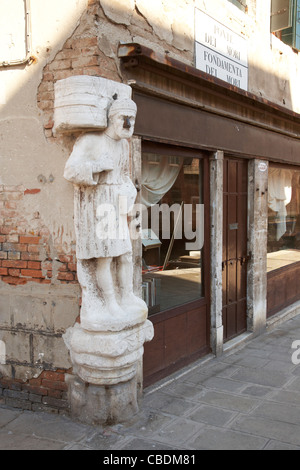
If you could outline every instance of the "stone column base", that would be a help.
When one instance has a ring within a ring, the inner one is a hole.
[[[128,420],[137,413],[139,409],[137,399],[137,388],[136,377],[127,382],[111,386],[103,386],[95,385],[84,382],[79,377],[72,377],[69,382],[69,396],[71,408],[71,414],[72,418],[76,419],[86,424],[93,425],[111,425],[124,422]]]
[[[72,417],[88,424],[108,424],[124,422],[133,416],[138,410],[138,376],[137,371],[143,356],[143,346],[146,341],[150,341],[153,337],[154,332],[152,323],[147,319],[144,323],[121,331],[87,331],[79,324],[69,328],[63,338],[69,350],[75,376],[69,380],[69,391]]]

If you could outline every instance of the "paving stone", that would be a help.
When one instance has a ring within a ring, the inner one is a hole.
[[[63,450],[70,451],[82,451],[91,451],[95,449],[93,449],[83,445],[77,444],[67,444],[63,449]]]
[[[232,425],[232,429],[233,429],[254,435],[263,437],[279,441],[283,443],[295,445],[300,447],[300,426],[293,424],[271,419],[256,417],[241,417]]]
[[[209,366],[199,368],[197,372],[194,371],[190,374],[185,377],[185,382],[190,382],[196,384],[202,384],[203,380],[209,377],[222,377],[227,378],[231,376],[235,372],[240,368],[231,364],[223,363],[214,363]]]
[[[174,382],[163,389],[164,393],[180,397],[186,397],[184,398],[194,399],[198,397],[202,392],[203,391],[203,387],[197,386],[187,383],[183,381],[174,381]]]
[[[174,418],[161,413],[145,410],[142,414],[143,415],[139,414],[135,424],[131,426],[126,425],[122,427],[122,429],[119,428],[118,432],[125,436],[129,435],[133,435],[144,438],[152,436],[155,432],[159,431],[166,426],[172,422],[173,422]]]
[[[194,406],[194,403],[188,401],[181,398],[175,397],[172,395],[165,393],[157,393],[145,402],[143,406],[147,406],[148,408],[152,408],[158,410],[162,410],[166,413],[172,414],[173,415],[180,416],[185,413]]]
[[[285,389],[291,391],[299,392],[300,390],[300,378],[295,378],[285,386]]]
[[[237,392],[241,391],[244,387],[244,383],[219,377],[214,377],[206,379],[203,383],[203,387],[204,386],[207,388],[215,389],[224,391],[229,392]]]
[[[263,448],[268,441],[265,439],[225,429],[206,429],[201,430],[197,437],[191,441],[190,445],[191,449],[208,450],[259,450]]]
[[[277,403],[268,403],[264,402],[257,407],[251,414],[251,416],[255,415],[256,416],[268,418],[277,421],[299,425],[300,425],[300,408],[291,405],[285,404],[281,404],[279,407]]]
[[[81,440],[79,444],[83,446],[86,446],[92,449],[97,450],[109,450],[113,449],[116,444],[120,445],[122,442],[128,440],[124,437],[120,437],[120,435],[111,432],[106,430],[101,429],[101,430],[96,432],[92,432],[85,438]]]
[[[143,450],[158,451],[163,450],[167,451],[178,450],[180,449],[177,447],[173,447],[165,443],[155,442],[152,440],[145,440],[141,439],[135,438],[128,442],[122,446],[120,446],[119,450],[133,450],[131,451]]]
[[[22,412],[17,410],[13,410],[6,408],[0,408],[0,428],[6,425],[18,417]]]
[[[273,450],[282,451],[293,451],[300,450],[300,447],[296,446],[294,446],[278,442],[279,441],[270,441],[266,446],[264,449],[265,450],[270,450],[275,451]]]
[[[300,393],[287,390],[280,390],[268,398],[271,402],[272,401],[280,403],[285,403],[289,404],[300,405]]]
[[[203,426],[202,424],[196,422],[191,420],[178,418],[158,433],[153,434],[152,438],[160,442],[165,442],[177,446],[182,446],[194,436]]]
[[[271,394],[273,391],[273,389],[269,387],[267,387],[256,385],[250,385],[246,387],[242,392],[243,395],[247,395],[255,397],[264,397]]]
[[[61,450],[65,447],[65,442],[60,442],[56,440],[43,439],[35,436],[24,434],[19,432],[17,433],[10,432],[6,430],[0,430],[0,450],[5,450],[9,451],[14,450]]]
[[[210,406],[205,405],[201,405],[201,406],[192,412],[187,416],[190,419],[198,422],[221,427],[226,425],[231,419],[237,415],[237,413]]]
[[[242,366],[252,368],[254,369],[263,367],[264,366],[269,362],[269,358],[263,358],[255,356],[250,356],[244,351],[245,352],[235,355],[235,354],[224,359],[224,362],[227,362],[235,365],[236,366]]]
[[[262,367],[262,369],[270,371],[279,371],[291,373],[295,366],[293,365],[291,361],[286,361],[272,360],[270,361]]]
[[[81,424],[75,422],[70,419],[57,415],[53,415],[45,413],[31,412],[25,411],[13,421],[6,426],[6,429],[13,432],[18,432],[19,429],[23,429],[26,434],[34,434],[42,438],[61,440],[62,442],[77,441],[85,437],[88,428]]]
[[[250,398],[238,396],[231,394],[211,391],[207,391],[201,398],[201,402],[214,406],[220,407],[227,410],[243,412],[245,413],[250,411],[257,404],[257,400]]]
[[[262,385],[280,388],[287,383],[290,379],[288,373],[267,370],[255,369],[251,369],[243,367],[233,374],[232,378],[236,380],[247,382],[249,383]]]

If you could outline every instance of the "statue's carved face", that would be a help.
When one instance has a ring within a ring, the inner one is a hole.
[[[129,112],[129,113],[120,112],[110,117],[110,125],[117,139],[128,139],[132,137],[134,131],[135,119],[135,115]]]

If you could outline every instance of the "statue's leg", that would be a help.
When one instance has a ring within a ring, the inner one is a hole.
[[[133,291],[133,267],[132,252],[120,256],[118,259],[118,279],[120,288],[121,304],[123,309],[127,311],[135,311],[137,310],[142,312],[147,311],[147,307],[144,301],[135,295]]]
[[[116,296],[116,288],[114,280],[112,274],[111,265],[113,258],[98,258],[97,261],[97,274],[96,272],[98,286],[105,301],[108,312],[110,314],[113,316],[124,316],[125,313],[120,306],[117,301]]]
[[[78,280],[82,289],[82,301],[80,317],[83,327],[94,329],[94,327],[101,319],[105,312],[104,300],[100,296],[96,281],[96,259],[84,260],[77,259],[77,270]]]

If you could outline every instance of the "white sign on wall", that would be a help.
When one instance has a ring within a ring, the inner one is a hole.
[[[247,41],[242,37],[231,30],[200,10],[196,9],[195,14],[196,68],[200,70],[227,82],[232,85],[247,91],[248,89],[248,52]]]

